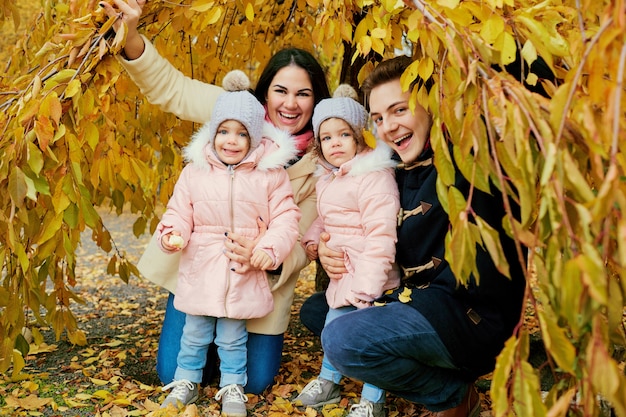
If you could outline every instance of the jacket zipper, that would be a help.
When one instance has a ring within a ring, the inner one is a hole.
[[[234,198],[233,198],[235,182],[235,171],[233,165],[228,165],[227,171],[230,175],[229,192],[229,204],[230,226],[230,230],[234,232]],[[230,287],[231,271],[229,267],[230,262],[228,262],[226,271],[227,277],[225,297],[224,304],[225,317],[228,317],[228,307],[227,305],[228,295]]]

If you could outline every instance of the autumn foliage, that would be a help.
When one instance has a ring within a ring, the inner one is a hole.
[[[412,95],[433,114],[436,126],[446,125],[453,147],[450,153],[439,128],[433,131],[439,195],[452,220],[447,257],[461,283],[474,271],[475,245],[485,246],[505,274],[508,270],[496,233],[470,210],[468,202],[453,185],[453,160],[477,189],[503,193],[521,206],[521,220],[508,216],[503,221],[510,234],[529,248],[527,300],[533,307],[556,382],[546,397],[541,397],[538,373],[528,362],[529,331],[522,323],[499,357],[492,383],[493,415],[560,416],[572,411],[589,416],[598,411],[598,396],[609,401],[617,415],[626,417],[626,375],[617,353],[626,345],[624,315],[626,280],[626,104],[624,84],[626,67],[626,7],[624,1],[439,0],[406,2],[395,0],[279,0],[177,0],[147,2],[140,29],[165,57],[191,77],[217,83],[229,69],[241,68],[254,80],[272,52],[292,44],[313,51],[327,70],[331,89],[341,81],[360,83],[379,60],[401,50],[410,51],[416,59],[401,81],[407,88],[417,76],[434,83],[430,91],[418,84]],[[23,31],[0,78],[0,257],[3,267],[0,291],[0,371],[7,371],[29,348],[20,331],[32,321],[49,323],[60,338],[64,331],[74,344],[87,342],[73,316],[76,252],[82,230],[89,229],[100,248],[111,253],[108,271],[126,280],[137,271],[114,242],[94,207],[105,204],[137,214],[133,229],[136,236],[152,231],[158,221],[158,208],[169,198],[182,164],[179,150],[197,126],[164,113],[146,102],[115,59],[124,42],[124,29],[115,34],[96,1],[45,0],[40,12],[30,21],[21,23]],[[0,0],[0,14],[7,19],[16,14],[12,0]],[[538,62],[551,75],[536,71]]]

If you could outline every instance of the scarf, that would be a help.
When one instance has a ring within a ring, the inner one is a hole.
[[[291,135],[295,143],[296,148],[298,151],[297,155],[300,157],[304,156],[309,146],[313,139],[314,134],[312,130],[308,130],[308,129],[297,135],[293,134]],[[267,105],[265,105],[265,120],[273,124],[273,123],[269,117],[267,111]]]

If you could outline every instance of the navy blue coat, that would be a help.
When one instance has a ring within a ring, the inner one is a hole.
[[[426,317],[440,336],[457,365],[470,382],[493,370],[497,356],[512,333],[522,314],[522,305],[525,288],[525,278],[519,261],[514,242],[502,229],[502,220],[505,215],[501,192],[492,185],[493,196],[475,189],[471,208],[494,228],[499,231],[504,252],[510,267],[511,280],[502,275],[496,268],[488,253],[478,245],[476,262],[480,277],[480,285],[471,277],[467,287],[458,284],[445,258],[445,236],[450,227],[449,218],[437,198],[436,189],[437,172],[433,164],[406,170],[398,168],[396,174],[402,210],[408,211],[422,205],[422,213],[407,217],[399,227],[396,260],[402,268],[413,268],[427,265],[427,268],[405,279],[402,286],[391,294],[383,297],[381,301],[408,301],[401,295],[405,287],[412,288],[411,300],[407,302]],[[456,187],[467,197],[470,183],[457,171],[455,181]],[[432,150],[428,147],[420,157],[420,162],[432,158]]]

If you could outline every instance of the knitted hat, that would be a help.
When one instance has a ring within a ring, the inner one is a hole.
[[[347,122],[351,127],[358,137],[362,137],[361,133],[367,122],[368,114],[364,107],[358,101],[358,96],[354,88],[347,84],[342,84],[337,87],[332,98],[325,99],[319,102],[315,107],[312,118],[315,139],[319,141],[319,133],[320,125],[329,118],[338,118]]]
[[[208,133],[211,141],[214,140],[219,125],[226,120],[234,120],[239,122],[247,129],[250,139],[250,150],[255,149],[260,144],[262,136],[265,113],[265,109],[252,93],[249,92],[250,82],[247,76],[243,71],[237,70],[233,70],[226,74],[223,80],[222,85],[225,91],[219,95],[215,103],[213,113],[209,125],[209,129]]]

